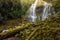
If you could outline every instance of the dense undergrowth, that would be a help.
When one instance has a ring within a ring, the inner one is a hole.
[[[60,38],[59,39],[60,31],[60,21],[58,21],[57,17],[56,20],[54,16],[53,18],[47,19],[45,21],[33,23],[33,22],[28,23],[30,22],[24,23],[21,24],[21,25],[14,28],[12,28],[8,29],[8,31],[0,33],[0,39],[3,39],[11,37],[17,37],[15,38],[19,37],[17,38],[21,37],[19,38],[24,38],[24,40],[57,40],[58,39],[59,40]]]

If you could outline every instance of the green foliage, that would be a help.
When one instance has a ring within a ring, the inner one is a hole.
[[[55,17],[60,19],[60,12],[58,12],[54,15]]]
[[[13,2],[9,0],[8,1],[6,0],[7,1],[1,0],[0,3],[1,7],[0,5],[0,20],[5,20],[15,18],[21,17],[22,13],[20,12],[22,11],[21,8],[21,4],[17,2],[13,1]]]
[[[35,0],[30,0],[31,3],[29,3],[29,0],[17,0],[19,1],[15,0],[7,0],[3,1],[5,0],[0,0],[0,20],[2,21],[6,20],[19,18],[24,18],[21,16],[24,16],[28,10],[30,6],[34,1]]]
[[[15,37],[21,37],[21,35],[20,34],[16,34]]]
[[[16,34],[15,37],[20,37],[24,36],[24,39],[27,40],[54,40],[54,34],[56,33],[60,33],[60,32],[57,31],[60,31],[60,23],[59,23],[55,21],[49,20],[47,21],[34,23],[28,23],[23,25],[22,23],[21,26],[11,29],[10,29],[6,32],[4,32],[0,33],[0,38],[4,38],[8,36],[12,36],[10,35],[14,36],[11,34]],[[55,37],[56,37],[56,36],[55,35]]]
[[[59,20],[60,16],[60,3],[59,5],[60,1],[60,0],[53,0],[52,3],[55,10],[56,15],[55,13],[56,20],[58,18]]]
[[[60,3],[59,5],[60,1],[60,0],[53,0],[52,2],[56,12],[60,12]]]

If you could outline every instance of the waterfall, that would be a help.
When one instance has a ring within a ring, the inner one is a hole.
[[[36,14],[36,7],[38,0],[37,0],[31,5],[30,10],[29,18],[30,17],[31,18],[30,21],[35,22],[37,17]]]
[[[46,3],[48,2],[42,1],[44,2],[43,6],[44,6],[42,15],[41,18],[43,19],[41,19],[43,21],[47,18],[54,13],[55,13],[54,8],[52,8],[52,4]],[[29,17],[31,22],[37,22],[35,21],[39,19],[40,19],[40,16],[37,16],[36,13],[36,6],[38,2],[38,0],[34,0],[36,1],[31,5],[30,10],[30,14],[27,16]],[[42,2],[41,0],[40,3]],[[38,19],[37,19],[37,18],[38,18]],[[39,20],[39,21],[40,21],[40,20]]]
[[[48,3],[44,1],[44,7],[42,17],[42,21],[43,21],[51,15],[52,15],[52,14],[54,11],[52,7],[52,4],[48,4]],[[51,11],[52,11],[52,12],[51,13]]]

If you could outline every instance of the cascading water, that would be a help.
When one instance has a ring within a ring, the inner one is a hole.
[[[43,21],[51,15],[54,11],[52,8],[52,4],[48,4],[48,3],[44,1],[44,7],[42,17],[42,21]],[[51,13],[51,11],[52,11],[52,12]]]
[[[30,8],[30,12],[29,17],[32,19],[29,21],[35,22],[37,17],[36,14],[36,7],[38,0],[36,0],[31,6]]]
[[[48,2],[43,1],[44,3],[43,5],[44,7],[43,12],[41,17],[43,18],[41,20],[43,21],[51,15],[53,15],[51,14],[55,11],[52,9],[52,4],[46,3]],[[40,16],[36,17],[38,16],[36,16],[36,6],[38,2],[38,0],[34,0],[36,1],[31,5],[30,9],[30,13],[28,17],[29,17],[31,22],[36,22],[36,19],[38,19],[36,18],[40,19]],[[41,0],[40,3],[43,2],[41,1],[43,0]]]

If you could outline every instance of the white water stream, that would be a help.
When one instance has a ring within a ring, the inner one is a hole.
[[[55,11],[52,9],[52,4],[46,3],[48,2],[42,1],[44,2],[43,6],[44,6],[42,15],[42,19],[41,20],[43,21],[51,15],[53,15],[51,14]],[[29,15],[31,23],[32,22],[36,22],[37,18],[36,13],[36,6],[38,2],[38,0],[37,0],[31,5],[30,10],[30,15]],[[51,11],[52,11],[52,12],[51,13]],[[40,19],[40,18],[39,17],[39,19]]]
[[[52,4],[48,4],[47,2],[44,2],[44,7],[42,17],[42,21],[43,21],[51,15],[51,10]]]
[[[29,21],[35,22],[37,17],[36,14],[36,7],[38,0],[37,0],[31,5],[30,10],[30,15],[28,16],[32,19]]]

